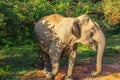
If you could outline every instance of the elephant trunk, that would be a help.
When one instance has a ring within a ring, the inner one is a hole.
[[[97,54],[97,58],[96,71],[94,75],[97,75],[101,73],[102,69],[102,61],[104,50],[105,50],[106,42],[105,36],[101,29],[99,28],[98,32],[97,30],[93,38],[97,43],[98,41],[98,47]]]
[[[96,67],[97,71],[98,74],[101,73],[102,67],[102,61],[103,55],[105,48],[105,42],[104,44],[105,40],[103,43],[99,43],[98,41],[98,45],[97,58],[97,66],[96,64],[97,68]]]

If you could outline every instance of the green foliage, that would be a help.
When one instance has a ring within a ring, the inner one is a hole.
[[[34,24],[42,17],[46,15],[52,14],[53,13],[57,13],[65,16],[69,16],[74,17],[78,16],[82,14],[88,13],[94,11],[96,8],[97,4],[95,4],[91,3],[93,2],[87,1],[82,0],[77,3],[72,0],[60,0],[62,1],[57,0],[49,2],[45,0],[13,0],[3,0],[1,1],[0,2],[0,12],[1,10],[0,17],[0,44],[3,46],[8,47],[13,45],[30,44],[31,44],[32,40],[34,40],[34,31],[33,33]]]
[[[103,12],[105,16],[105,18],[111,25],[115,25],[120,23],[120,0],[102,0],[102,6]]]
[[[22,6],[20,3],[16,2],[12,2],[8,1],[9,2],[5,1],[7,2],[2,2],[0,3],[0,7],[1,15],[3,15],[2,18],[2,26],[0,26],[1,31],[0,32],[1,35],[0,35],[2,39],[1,38],[2,43],[0,44],[8,46],[11,45],[15,45],[17,42],[17,44],[22,44],[22,39],[24,42],[24,37],[27,38],[29,37],[29,35],[25,33],[25,30],[29,32],[30,34],[30,31],[28,31],[29,27],[30,26],[26,27],[27,23],[25,23],[25,19],[22,12],[25,12],[19,7],[23,7]],[[28,28],[27,30],[25,29]],[[20,42],[21,40],[21,43]]]
[[[39,51],[36,44],[31,45],[21,46],[20,46],[3,49],[0,49],[0,80],[14,80],[12,79],[18,80],[20,79],[20,75],[23,74],[24,74],[28,71],[34,70],[36,68],[32,65],[34,65],[36,59],[37,59]]]

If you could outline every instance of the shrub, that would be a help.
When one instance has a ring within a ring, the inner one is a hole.
[[[105,16],[105,19],[110,23],[112,24],[110,25],[115,25],[120,23],[120,0],[102,0],[102,6],[103,12]]]
[[[77,3],[73,0],[53,0],[49,1],[45,0],[1,0],[0,3],[0,12],[1,10],[0,17],[0,44],[8,47],[9,46],[16,45],[27,44],[31,44],[34,40],[33,34],[34,35],[33,29],[36,22],[37,21],[42,17],[46,15],[53,14],[51,13],[56,13],[60,14],[64,16],[73,17],[79,16],[79,15],[91,12],[96,10],[97,4],[98,3],[93,3],[87,0],[82,0],[77,2]],[[94,15],[96,14],[91,14]],[[94,18],[96,18],[95,16]]]

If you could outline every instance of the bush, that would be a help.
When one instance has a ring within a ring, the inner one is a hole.
[[[110,23],[112,24],[110,25],[115,25],[120,23],[120,0],[102,0],[102,6],[103,12],[105,16],[105,19]]]
[[[91,2],[87,0],[82,0],[77,2],[77,3],[73,0],[54,0],[50,1],[44,0],[1,0],[0,3],[0,12],[1,10],[0,17],[0,43],[3,47],[3,45],[7,47],[10,46],[15,45],[28,44],[32,44],[32,43],[34,40],[34,34],[33,29],[36,22],[37,21],[42,17],[46,15],[53,14],[51,13],[56,13],[60,14],[64,16],[73,17],[79,16],[79,15],[92,12],[96,10],[99,5],[96,3]],[[96,14],[92,14],[93,17]],[[97,18],[95,17],[94,17],[95,19]]]

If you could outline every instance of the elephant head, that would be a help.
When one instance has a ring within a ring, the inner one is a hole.
[[[103,32],[97,23],[91,20],[91,19],[87,14],[83,14],[85,15],[82,15],[78,17],[77,18],[77,22],[79,26],[78,30],[80,28],[81,29],[80,32],[80,36],[77,42],[83,44],[91,46],[93,49],[93,50],[97,51],[97,63],[96,61],[97,65],[96,63],[96,69],[97,71],[91,75],[96,75],[101,73],[102,67],[102,59],[105,48],[106,42],[105,36]],[[98,48],[97,50],[96,47],[95,43],[99,44],[98,45],[97,49]]]

